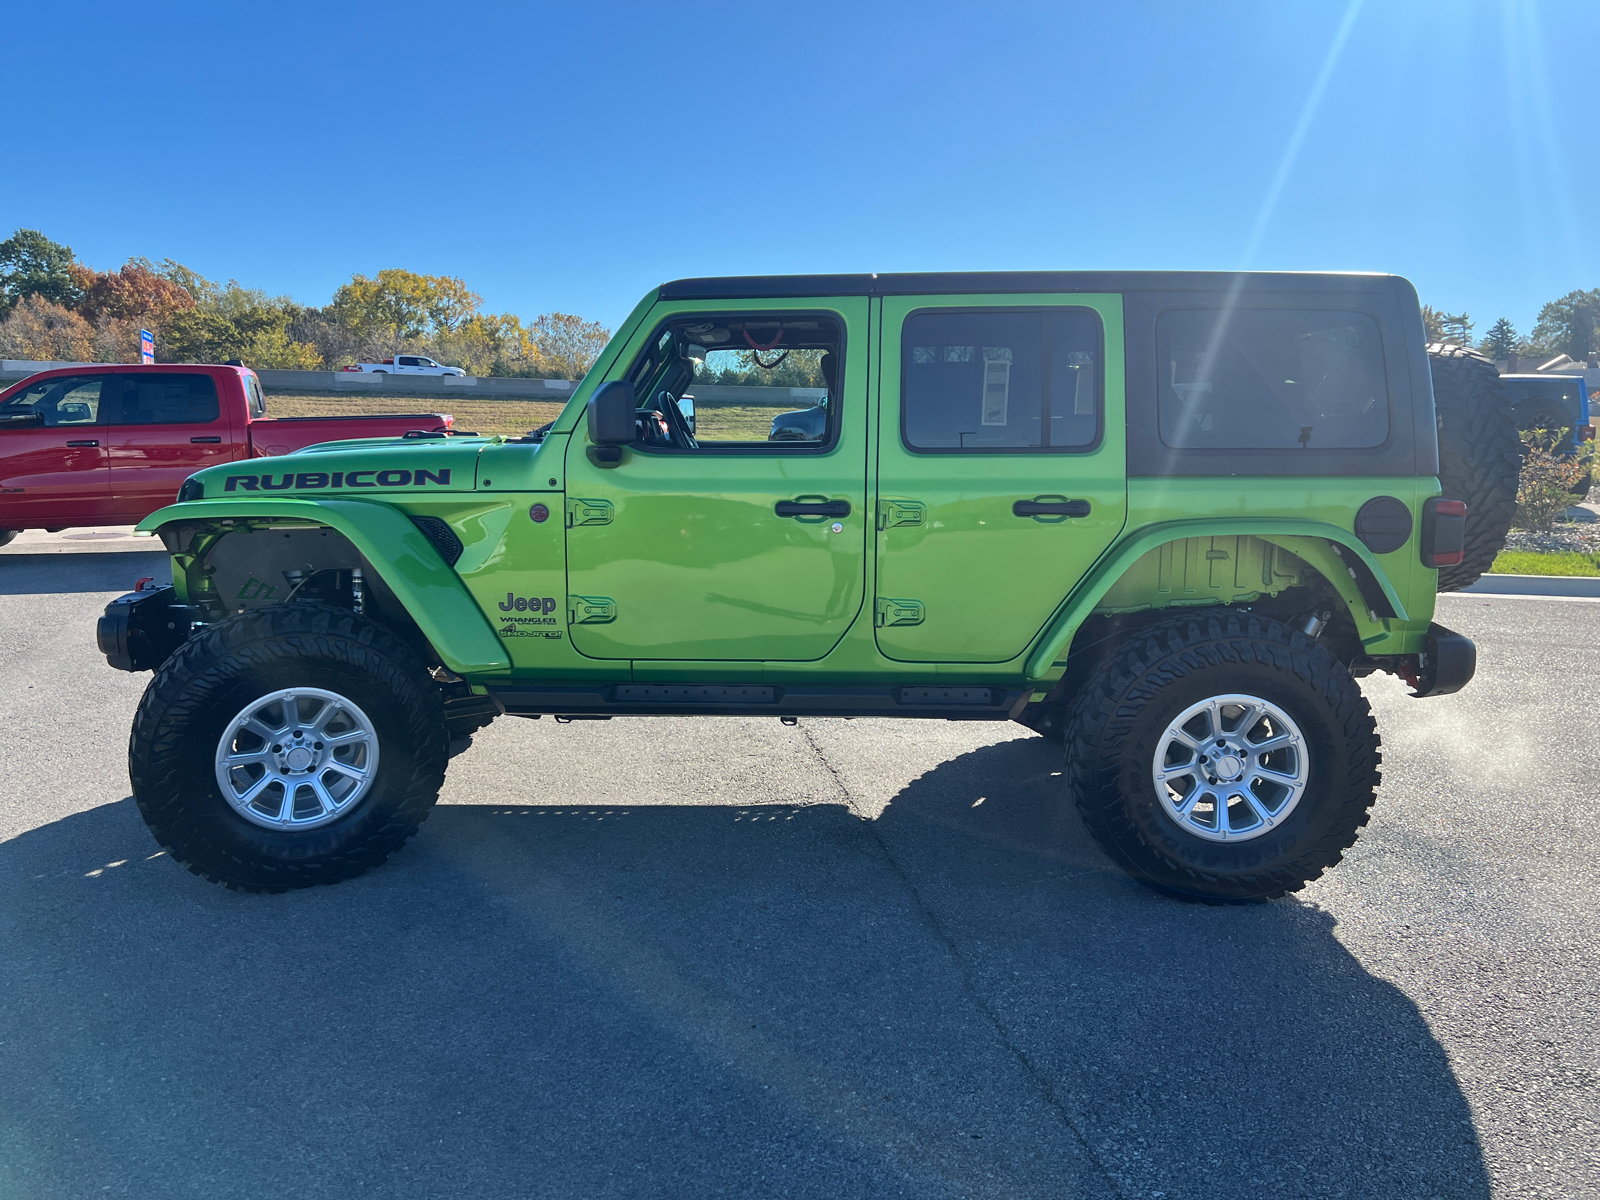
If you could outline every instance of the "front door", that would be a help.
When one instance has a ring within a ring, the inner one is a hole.
[[[889,297],[884,300],[882,381],[879,408],[879,486],[876,517],[877,589],[874,614],[878,647],[886,657],[903,661],[999,663],[1018,657],[1124,525],[1126,510],[1122,326],[1119,295],[1040,296],[1034,304],[990,296]]]
[[[581,423],[567,453],[568,587],[572,645],[582,654],[602,659],[792,661],[821,659],[838,643],[862,609],[870,517],[866,510],[867,301],[862,297],[717,310],[685,303],[662,304],[623,361],[640,398],[640,438],[614,466],[593,462]],[[825,416],[809,434],[773,439],[774,418],[826,394]],[[678,401],[694,396],[692,436]]]
[[[93,523],[110,517],[106,441],[101,404],[102,375],[49,377],[14,394],[0,409],[0,529]]]

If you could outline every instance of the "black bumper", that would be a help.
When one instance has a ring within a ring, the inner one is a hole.
[[[135,672],[155,669],[188,638],[195,611],[192,607],[176,603],[174,588],[169,587],[159,590],[129,593],[109,603],[97,624],[97,644],[111,666],[120,670]]]
[[[1434,622],[1426,634],[1418,688],[1413,694],[1417,697],[1427,697],[1451,694],[1461,690],[1473,679],[1476,665],[1476,648],[1472,641]]]

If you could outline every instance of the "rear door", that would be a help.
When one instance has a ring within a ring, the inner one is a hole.
[[[883,655],[901,661],[1002,662],[1020,656],[1060,603],[1122,529],[1127,515],[1121,297],[1098,294],[1030,297],[974,296],[885,297],[879,417],[879,475],[875,531],[877,563],[876,638]]]
[[[209,372],[128,371],[107,376],[110,447],[110,479],[113,508],[120,519],[136,520],[173,501],[183,481],[198,470],[233,460],[233,432],[219,399],[217,382]]]
[[[16,393],[0,408],[0,528],[21,528],[90,523],[110,517],[110,498],[101,375],[52,376]]]

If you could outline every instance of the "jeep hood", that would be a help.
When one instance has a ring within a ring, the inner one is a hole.
[[[285,455],[247,459],[208,468],[190,477],[202,485],[205,499],[218,499],[228,495],[367,494],[382,492],[415,494],[474,490],[478,455],[493,439],[467,438],[433,439],[378,438],[322,443]]]

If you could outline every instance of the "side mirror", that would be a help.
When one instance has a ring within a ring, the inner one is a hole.
[[[636,440],[636,420],[637,398],[633,384],[626,381],[613,381],[602,385],[592,396],[587,405],[587,425],[589,441],[598,446],[619,446],[630,445]]]
[[[690,434],[694,435],[696,430],[695,402],[693,396],[684,396],[677,401],[678,407],[685,420]]]

